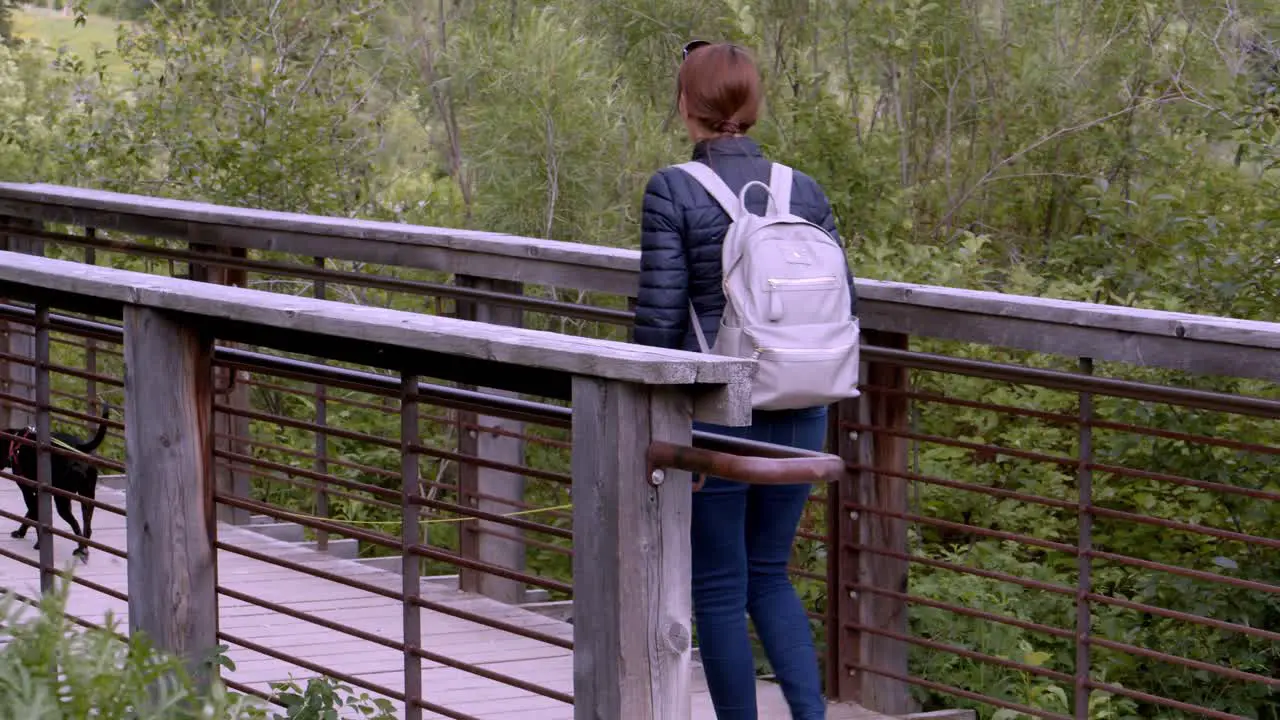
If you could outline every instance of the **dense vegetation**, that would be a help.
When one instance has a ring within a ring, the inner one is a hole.
[[[75,51],[28,42],[0,45],[0,179],[52,182],[285,210],[472,227],[579,242],[635,245],[639,193],[650,171],[688,154],[671,112],[679,45],[692,37],[730,38],[756,48],[769,87],[767,117],[756,134],[773,155],[814,175],[828,188],[857,275],[1273,321],[1280,310],[1280,2],[949,0],[551,0],[547,1],[255,0],[96,0],[86,8],[121,20],[115,44]],[[1280,490],[1278,457],[1100,430],[1094,450],[1104,463],[1265,490]],[[1095,497],[1108,507],[1268,537],[1280,526],[1278,504],[1098,473]],[[1094,573],[1097,592],[1262,628],[1280,628],[1280,599],[1100,561]],[[1113,608],[1095,608],[1094,631],[1106,637],[1264,675],[1280,675],[1280,650],[1264,641]],[[1099,520],[1094,537],[1099,549],[1280,584],[1280,556],[1251,546],[1130,523]],[[1198,670],[1097,649],[1094,678],[1263,720],[1280,718],[1277,694]],[[922,445],[913,460],[918,473],[1075,501],[1075,468]],[[918,607],[911,614],[915,635],[1070,673],[1075,653],[1067,640]],[[917,566],[911,592],[1033,622],[1071,628],[1073,598]],[[1075,513],[922,485],[914,513],[1074,544]],[[921,432],[1073,457],[1079,441],[1071,428],[978,410],[921,403],[916,421]],[[1049,582],[1076,583],[1076,559],[1060,553],[923,527],[913,532],[913,552]],[[912,654],[913,674],[1056,712],[1069,710],[1070,686],[920,649]],[[1097,411],[1110,420],[1274,444],[1276,424],[1100,398]],[[1073,394],[920,373],[917,389],[1065,414],[1077,411]],[[1275,397],[1274,385],[1107,366],[1100,372]],[[1093,718],[1178,717],[1180,713],[1095,691],[1090,704]],[[1056,367],[1074,367],[1074,361],[938,343],[916,347]],[[370,406],[344,409],[343,426],[393,438],[395,421]],[[334,453],[368,467],[396,469],[394,451],[335,440]],[[282,414],[308,417],[306,402],[264,392],[257,399]],[[310,436],[282,428],[255,428],[275,444],[307,449]],[[334,510],[354,520],[395,523],[379,509],[338,502]],[[535,448],[530,463],[563,470],[565,452]],[[547,574],[565,574],[565,562],[538,551],[530,562]],[[921,690],[925,708],[964,706],[967,701]],[[260,487],[275,500],[309,508],[309,495]],[[91,15],[86,31],[117,22]],[[816,608],[825,602],[819,588],[805,588]],[[354,302],[383,302],[375,293],[345,298]],[[547,505],[567,501],[548,490]]]
[[[75,720],[92,717],[104,720],[318,720],[339,717],[335,712],[345,711],[380,720],[394,718],[389,701],[373,699],[327,679],[310,680],[304,690],[291,681],[274,686],[283,708],[271,709],[257,699],[229,691],[217,681],[206,690],[198,690],[182,661],[156,651],[139,632],[122,639],[112,617],[101,627],[85,629],[71,624],[65,613],[69,583],[62,582],[33,609],[9,594],[0,596],[0,624],[3,634],[0,649],[0,705],[3,717],[12,720]],[[220,649],[209,663],[231,664]]]

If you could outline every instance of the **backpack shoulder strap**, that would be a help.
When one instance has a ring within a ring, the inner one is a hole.
[[[730,217],[735,219],[742,213],[742,208],[736,196],[723,180],[708,166],[695,160],[675,166],[690,175],[704,187],[707,191],[721,206]]]
[[[790,203],[794,173],[790,167],[779,163],[773,163],[769,185],[770,191],[775,207],[775,212],[779,214],[790,214]]]
[[[690,314],[692,329],[694,333],[700,349],[703,354],[710,353],[710,349],[703,331],[701,327],[699,319],[691,299],[688,302],[688,309]]]

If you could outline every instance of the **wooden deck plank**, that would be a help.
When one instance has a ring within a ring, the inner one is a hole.
[[[423,686],[428,701],[485,720],[519,714],[523,720],[571,720],[574,710],[566,703],[450,666],[464,663],[563,693],[573,693],[572,651],[425,608],[422,612],[422,646],[450,663],[422,660]],[[403,691],[403,655],[394,649],[243,601],[219,597],[220,630],[279,652],[396,692]],[[403,637],[401,604],[386,597],[229,552],[218,553],[219,585],[303,613],[398,642]],[[219,540],[238,547],[248,546],[265,555],[332,572],[383,589],[399,591],[401,576],[348,560],[333,558],[298,544],[275,540],[246,528],[219,525]],[[460,592],[439,582],[424,582],[422,596],[445,606],[559,638],[572,639],[572,625],[519,607]],[[269,690],[271,683],[293,680],[302,685],[317,674],[292,663],[232,644],[228,655],[237,667],[223,676],[261,690]],[[77,584],[70,593],[68,611],[75,616],[97,623],[109,612],[115,616],[118,630],[127,629],[128,603]],[[122,593],[127,590],[126,561],[101,551],[93,551],[88,564],[75,564],[76,576]],[[0,587],[36,596],[40,583],[36,569],[9,558],[0,558]],[[99,511],[93,540],[123,551],[127,539],[125,517]],[[762,681],[758,688],[761,718],[789,716],[778,686]],[[691,677],[693,718],[715,718],[702,672],[698,668]],[[8,538],[8,527],[0,536],[0,548],[35,561],[34,533],[22,541]],[[24,507],[16,485],[0,480],[0,509],[20,515]],[[849,705],[831,705],[829,720],[872,720],[885,717]],[[60,567],[70,564],[73,541],[55,538],[55,561]],[[102,488],[98,499],[123,507],[123,492]],[[442,717],[428,712],[423,717]]]

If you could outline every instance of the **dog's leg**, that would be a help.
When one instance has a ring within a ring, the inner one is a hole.
[[[55,506],[58,514],[70,527],[74,535],[84,538],[83,537],[80,526],[71,510],[71,500],[64,496],[56,496],[54,499]],[[88,548],[82,541],[72,553],[83,560],[87,560]]]
[[[81,497],[88,500],[81,500],[81,516],[84,520],[84,539],[89,539],[93,537],[93,510],[95,510],[91,502],[97,497],[97,467],[90,465],[84,472],[84,481],[81,485]],[[88,545],[84,549],[84,561],[88,562]]]
[[[26,516],[27,521],[36,522],[38,518],[38,505],[36,499],[36,493],[23,485],[21,489],[27,509]],[[27,524],[21,524],[18,528],[11,533],[11,537],[18,539],[24,538],[31,526]]]
[[[84,563],[88,563],[89,542],[92,534],[92,520],[95,508],[91,503],[96,498],[96,486],[98,478],[98,470],[96,466],[86,464],[82,464],[77,467],[75,486],[79,499],[83,524],[82,542],[76,552]]]
[[[92,505],[81,502],[81,508],[84,532],[83,537],[87,540],[92,538],[92,519],[96,508]]]

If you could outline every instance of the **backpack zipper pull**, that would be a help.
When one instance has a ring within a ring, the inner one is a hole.
[[[777,282],[770,279],[770,293],[768,319],[774,322],[780,322],[783,318],[783,313],[782,300]]]

